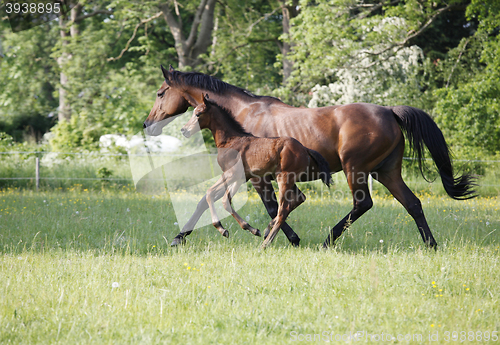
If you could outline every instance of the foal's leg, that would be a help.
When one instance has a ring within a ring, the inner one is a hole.
[[[276,178],[279,188],[279,202],[277,216],[270,222],[273,223],[272,228],[268,236],[262,244],[261,248],[264,249],[273,241],[283,223],[284,223],[287,217],[292,210],[292,202],[287,198],[287,194],[295,194],[294,186],[295,186],[294,180],[288,182],[288,177],[286,173],[280,173]]]
[[[191,217],[188,221],[184,226],[181,231],[172,241],[171,246],[176,246],[185,242],[185,237],[193,232],[194,227],[202,215],[208,208],[208,204],[206,199],[207,195],[205,194],[199,202],[195,211]],[[218,189],[213,191],[213,195],[214,201],[219,200],[224,194],[225,188],[225,184],[218,185]]]
[[[221,185],[223,186],[233,181],[227,181],[230,177],[226,171],[217,182],[207,191],[206,198],[210,211],[212,218],[212,223],[217,230],[225,237],[229,237],[229,233],[222,225],[217,214],[216,214],[214,197],[215,193],[219,190]]]
[[[290,213],[296,208],[303,203],[306,199],[306,197],[298,187],[294,184],[293,188],[287,191],[285,196],[289,202],[290,204]],[[273,226],[273,220],[272,220],[267,227],[265,231],[265,239],[268,236]]]
[[[272,219],[276,218],[278,211],[278,204],[274,190],[272,185],[270,176],[266,176],[264,177],[259,177],[251,179],[252,184],[259,195],[268,213]],[[286,222],[282,223],[281,228],[290,242],[294,246],[298,246],[300,242],[300,238]],[[267,234],[264,235],[267,237]]]
[[[337,238],[341,236],[342,232],[348,228],[349,226],[366,212],[374,205],[370,195],[367,182],[368,180],[368,169],[362,169],[353,165],[349,162],[344,164],[344,170],[353,198],[353,208],[340,222],[331,229],[330,233],[322,246],[326,248],[334,243]]]
[[[231,185],[227,190],[222,200],[223,205],[227,212],[229,212],[235,219],[243,230],[247,230],[252,234],[260,237],[261,235],[259,230],[254,228],[247,223],[234,209],[231,204],[232,196],[234,196],[242,184],[242,180],[238,180]]]

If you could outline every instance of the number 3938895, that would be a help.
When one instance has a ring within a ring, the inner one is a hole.
[[[45,3],[39,2],[40,3],[34,2],[19,2],[15,3],[7,2],[5,5],[5,10],[7,14],[29,14],[27,13],[36,14],[59,14],[61,10],[60,3],[55,2],[54,4],[49,2]]]

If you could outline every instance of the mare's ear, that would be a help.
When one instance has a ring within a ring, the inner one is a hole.
[[[174,69],[170,63],[169,66],[169,72],[174,72]]]
[[[161,69],[165,80],[168,84],[170,82],[172,77],[171,73],[173,70],[170,65],[171,70],[170,71],[163,67],[163,65],[161,65]]]

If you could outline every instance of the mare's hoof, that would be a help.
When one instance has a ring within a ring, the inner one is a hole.
[[[299,247],[300,243],[300,238],[297,236],[296,236],[291,239],[289,239],[290,242],[293,247]]]
[[[175,247],[176,246],[185,244],[186,241],[185,240],[183,237],[179,238],[180,237],[175,237],[172,242],[171,245],[171,247]]]
[[[224,232],[222,234],[223,237],[229,238],[229,234],[228,230],[224,230]]]

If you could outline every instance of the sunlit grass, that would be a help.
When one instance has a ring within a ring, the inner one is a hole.
[[[231,233],[230,239],[224,239],[211,225],[195,230],[184,247],[172,248],[167,245],[180,230],[168,196],[137,195],[134,191],[94,192],[77,185],[72,191],[38,193],[13,189],[0,191],[0,343],[142,343],[179,343],[272,344],[295,343],[291,334],[345,334],[361,330],[373,334],[421,334],[425,344],[430,334],[438,333],[442,341],[446,331],[496,332],[500,327],[500,271],[499,198],[480,198],[461,202],[429,194],[420,195],[429,224],[439,245],[437,252],[425,248],[413,220],[394,199],[382,196],[375,197],[375,206],[340,238],[335,248],[326,251],[320,248],[330,228],[351,209],[349,197],[316,189],[307,191],[308,200],[290,216],[289,223],[302,239],[300,248],[291,247],[282,233],[266,251],[257,250],[262,240],[241,230],[231,218],[221,220]],[[251,193],[247,204],[239,212],[244,217],[249,216],[251,225],[264,229],[269,219],[256,195]]]

